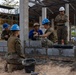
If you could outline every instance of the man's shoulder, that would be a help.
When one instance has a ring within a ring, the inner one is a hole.
[[[61,15],[59,14],[55,17],[59,17]]]
[[[40,28],[39,31],[42,31]]]
[[[62,15],[59,14],[55,17],[60,17]],[[63,16],[67,17],[67,15],[65,13]]]
[[[31,30],[29,31],[32,32],[35,30],[33,29]]]
[[[1,31],[4,32],[12,32],[10,30],[6,31],[6,30]]]
[[[39,31],[38,32],[44,33],[43,32],[40,28]]]
[[[20,38],[16,37],[15,40],[15,42],[21,42]]]
[[[2,34],[6,34],[6,31],[4,30],[3,29]]]
[[[52,28],[47,29],[50,31],[54,31],[54,29]]]
[[[4,32],[6,32],[6,30],[1,31]]]

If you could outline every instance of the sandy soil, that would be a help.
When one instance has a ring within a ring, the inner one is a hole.
[[[57,62],[57,61],[51,61],[46,64],[43,65],[36,65],[36,69],[35,72],[38,72],[39,73],[39,75],[76,75],[76,71],[71,72],[70,70],[71,70],[71,65],[73,65],[70,63],[69,62],[68,63],[67,62]],[[5,64],[5,61],[4,60],[0,58],[0,75],[30,75],[30,74],[25,73],[25,70],[15,71],[13,73],[7,73],[7,72],[4,72],[4,64]],[[69,64],[68,63],[69,63]]]

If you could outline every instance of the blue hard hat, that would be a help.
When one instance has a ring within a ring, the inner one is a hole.
[[[5,23],[4,22],[3,27],[4,29],[9,27],[9,24]]]
[[[15,31],[15,30],[19,31],[20,29],[20,28],[17,24],[13,24],[10,30]]]
[[[43,18],[42,25],[48,24],[46,23],[50,23],[50,20],[46,18],[44,20]]]

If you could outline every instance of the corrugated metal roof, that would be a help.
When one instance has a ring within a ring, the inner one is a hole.
[[[35,1],[30,0],[30,2],[36,4],[30,8],[30,15],[33,15],[31,16],[35,15],[39,16],[38,17],[42,15],[42,7],[47,7],[49,9],[48,11],[48,17],[49,15],[51,19],[52,18],[56,18],[55,17],[59,12],[59,8],[62,6],[66,7],[65,6],[65,4],[68,3],[70,4],[70,12],[69,10],[70,14],[70,20],[73,24],[74,22],[74,14],[76,14],[76,0],[42,0],[44,1],[37,0],[33,0]],[[51,12],[49,10],[50,10],[53,11]],[[52,12],[54,13],[53,15]],[[38,1],[38,2],[37,3],[37,1]]]

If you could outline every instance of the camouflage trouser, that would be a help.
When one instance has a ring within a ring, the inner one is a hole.
[[[21,58],[16,54],[8,55],[7,53],[6,55],[5,59],[6,58],[5,71],[11,72],[15,70],[23,69],[24,67],[22,64],[22,58]]]
[[[51,47],[53,44],[54,43],[50,40],[46,38],[42,38],[41,41],[43,47],[47,47],[45,46]]]
[[[58,42],[58,44],[60,44],[62,43],[62,38],[64,40],[64,44],[67,44],[67,27],[65,26],[58,26],[57,29]]]

